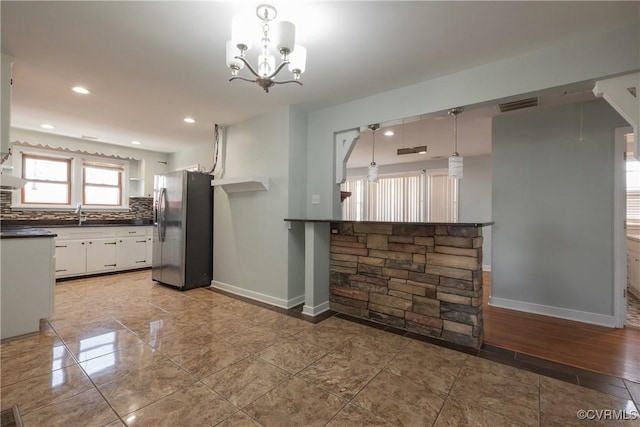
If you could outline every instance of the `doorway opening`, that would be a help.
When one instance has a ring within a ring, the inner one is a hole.
[[[640,161],[634,156],[635,146],[633,132],[624,134],[626,147],[625,156],[626,190],[626,228],[627,240],[626,244],[627,274],[626,292],[627,300],[625,326],[640,329]]]

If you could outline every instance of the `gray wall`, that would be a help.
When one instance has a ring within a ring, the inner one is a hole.
[[[580,104],[496,117],[493,122],[492,211],[496,223],[493,228],[492,301],[498,305],[538,312],[546,312],[589,322],[589,313],[609,316],[613,314],[613,292],[614,150],[614,128],[626,125],[625,121],[603,100],[584,103],[584,141],[578,141]]]
[[[228,194],[218,186],[214,191],[214,285],[226,290],[276,305],[285,306],[292,302],[301,302],[304,294],[304,225],[293,223],[290,230],[284,220],[288,217],[302,217],[306,190],[306,179],[299,180],[300,175],[306,176],[306,114],[292,107],[281,107],[271,113],[228,126],[224,130],[221,141],[216,178],[223,169],[225,178],[259,175],[269,177],[269,191],[240,192]],[[169,168],[173,170],[199,163],[205,169],[210,169],[213,163],[213,141],[212,144],[175,153],[169,158]]]
[[[486,222],[492,220],[491,211],[491,156],[464,157],[464,177],[459,182],[459,222]],[[380,165],[380,173],[395,173],[420,170],[447,169],[448,165],[446,158],[421,162],[415,162],[385,165]],[[483,232],[484,239],[483,248],[483,268],[490,269],[491,263],[491,227],[484,227]],[[368,168],[352,168],[347,170],[347,176],[365,176]]]

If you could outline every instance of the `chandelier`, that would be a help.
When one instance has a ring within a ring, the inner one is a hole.
[[[234,16],[232,23],[232,38],[226,43],[226,65],[231,69],[232,75],[229,81],[236,80],[242,80],[255,83],[268,92],[271,87],[277,84],[296,83],[301,85],[300,76],[305,71],[306,61],[306,50],[303,46],[295,45],[295,27],[293,23],[286,21],[276,22],[273,29],[273,39],[270,33],[271,25],[277,16],[276,8],[267,4],[262,4],[256,7],[256,15],[261,21],[261,51],[258,57],[258,67],[253,67],[246,57],[247,51],[251,49],[254,32],[250,21],[242,16]],[[293,76],[291,80],[275,81],[276,76],[286,65]],[[245,65],[254,78],[246,78],[238,75]],[[280,64],[276,67],[276,58],[272,52],[282,55]]]

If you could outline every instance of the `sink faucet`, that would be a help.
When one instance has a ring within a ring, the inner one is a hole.
[[[82,204],[80,203],[78,203],[76,208],[75,211],[78,217],[78,224],[80,227],[85,220],[86,222],[86,217],[83,218],[82,215]]]

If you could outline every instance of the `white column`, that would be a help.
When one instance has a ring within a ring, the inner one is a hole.
[[[330,235],[328,222],[305,222],[305,302],[302,313],[309,316],[316,316],[328,310],[329,310],[329,249]]]

